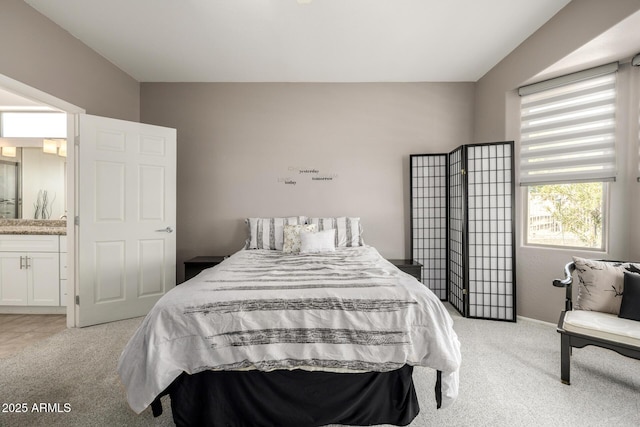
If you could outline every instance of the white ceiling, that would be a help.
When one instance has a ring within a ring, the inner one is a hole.
[[[293,0],[24,0],[141,82],[231,81],[316,82],[423,81],[476,81],[566,4],[569,0],[314,0],[309,4],[300,4]],[[628,18],[534,77],[533,82],[617,60],[625,60],[640,52],[640,11]],[[0,110],[27,111],[53,109],[0,88]]]
[[[570,0],[314,0],[306,5],[294,0],[24,0],[30,5],[140,82],[355,82],[476,81],[567,4]]]

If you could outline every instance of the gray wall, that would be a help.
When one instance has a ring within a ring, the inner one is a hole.
[[[3,0],[0,9],[0,73],[6,76],[85,109],[87,113],[97,115],[134,121],[139,121],[139,83],[121,70],[21,0]]]
[[[408,154],[446,152],[464,143],[509,140],[518,138],[516,88],[640,8],[639,0],[574,0],[477,83],[363,84],[140,84],[20,0],[2,0],[0,19],[0,73],[83,108],[90,114],[163,125],[178,128],[178,269],[182,276],[182,262],[193,255],[229,253],[241,247],[244,234],[241,217],[263,215],[360,215],[363,220],[366,242],[375,246],[387,257],[401,257],[409,255]],[[573,252],[517,248],[518,311],[520,315],[555,322],[562,305],[562,292],[549,285]],[[299,179],[295,187],[278,181],[284,178],[297,178],[288,168],[318,168],[322,173],[337,174],[336,180],[322,183]],[[610,252],[604,256],[640,256],[623,251],[623,240],[640,241],[638,234],[614,241]],[[614,236],[625,234],[614,230]]]
[[[181,279],[183,261],[193,256],[209,254],[229,254],[242,247],[245,237],[243,218],[257,216],[358,216],[362,218],[365,242],[376,247],[385,257],[404,257],[409,255],[409,206],[408,163],[410,154],[447,152],[459,145],[471,142],[473,107],[473,83],[292,84],[262,83],[143,83],[141,87],[141,121],[149,123],[178,128],[178,266]],[[332,181],[311,181],[309,175],[299,174],[298,169],[317,169],[320,175],[336,175]],[[295,185],[283,183],[286,178],[296,181]]]
[[[603,1],[599,0],[575,0],[570,3],[475,84],[474,139],[479,142],[497,140],[515,140],[517,153],[519,133],[519,101],[515,90],[551,65],[563,58],[640,9],[640,2],[636,0]],[[517,192],[518,243],[516,270],[518,315],[557,323],[559,313],[563,307],[563,290],[551,287],[552,279],[562,276],[562,267],[575,255],[589,258],[640,259],[640,254],[629,251],[629,240],[640,240],[640,232],[636,227],[628,227],[629,210],[628,199],[623,192],[624,181],[630,183],[630,177],[623,176],[612,186],[614,190],[610,201],[611,210],[609,250],[605,253],[583,252],[572,250],[539,249],[521,246],[523,229],[522,199],[524,192]],[[622,151],[620,165],[623,171],[626,153]],[[634,199],[638,199],[636,186]]]
[[[502,140],[506,137],[507,123],[506,99],[509,91],[513,91],[545,69],[579,48],[600,34],[640,9],[640,0],[616,0],[612,1],[594,0],[573,0],[476,83],[474,138],[478,141]]]

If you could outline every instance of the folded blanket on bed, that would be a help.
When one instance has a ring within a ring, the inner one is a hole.
[[[374,247],[362,246],[353,248],[339,248],[334,252],[311,254],[291,254],[268,250],[243,250],[170,291],[158,301],[124,349],[118,364],[118,371],[132,409],[139,414],[183,371],[191,374],[206,370],[257,370],[298,369],[343,372],[391,371],[406,365],[423,366],[442,371],[442,407],[447,407],[458,395],[458,372],[461,360],[460,345],[448,312],[436,296],[413,277],[402,272],[383,258]]]

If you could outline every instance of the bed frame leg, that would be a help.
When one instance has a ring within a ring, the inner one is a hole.
[[[571,354],[570,337],[562,332],[561,334],[561,380],[563,384],[570,385],[570,362]]]
[[[161,397],[157,397],[151,404],[152,413],[154,418],[159,417],[163,412],[162,404],[160,398]]]
[[[436,396],[437,409],[441,409],[442,399],[442,393],[441,389],[442,385],[442,371],[438,370],[437,371],[437,376],[435,388],[435,398]]]

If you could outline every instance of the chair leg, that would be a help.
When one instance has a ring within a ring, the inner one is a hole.
[[[571,353],[570,338],[568,335],[561,333],[561,380],[563,384],[570,385],[570,359]]]

